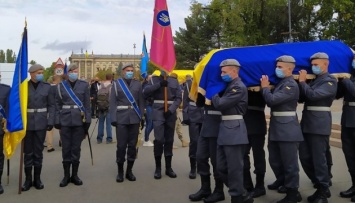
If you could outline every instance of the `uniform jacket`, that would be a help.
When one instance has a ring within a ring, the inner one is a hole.
[[[59,83],[57,89],[55,97],[56,103],[56,111],[55,124],[59,124],[62,126],[69,126],[67,127],[76,126],[83,126],[83,121],[82,116],[79,108],[64,109],[63,106],[64,105],[76,106],[75,102],[70,98],[70,96],[64,88],[63,84]],[[89,84],[85,81],[81,80],[77,80],[73,88],[72,88],[68,80],[63,81],[72,89],[74,93],[82,103],[85,109],[85,123],[91,123],[90,99],[90,95]]]
[[[3,107],[5,111],[5,115],[7,116],[9,107],[8,103],[8,99],[10,92],[11,89],[10,86],[4,84],[0,84],[0,103],[2,107]],[[2,135],[4,134],[2,120],[3,118],[1,114],[0,115],[0,135]]]
[[[143,91],[144,96],[149,97],[147,96],[151,96],[154,98],[153,107],[153,116],[152,120],[155,121],[165,121],[164,114],[164,104],[158,103],[156,102],[157,100],[162,101],[164,101],[164,90],[165,88],[160,86],[160,82],[163,80],[163,76],[153,76]],[[168,118],[167,122],[175,122],[177,117],[176,116],[176,111],[180,104],[181,104],[182,98],[182,93],[177,79],[172,77],[167,77],[168,85],[167,84],[168,92],[167,97],[168,101],[172,102],[172,104],[168,104],[168,109],[172,114],[173,115]]]
[[[212,101],[217,110],[220,110],[222,114],[222,118],[228,115],[239,115],[243,116],[247,111],[248,99],[248,95],[246,86],[243,83],[239,77],[230,82],[221,97],[217,94],[212,97]],[[229,120],[222,120],[220,124],[218,136],[217,141],[218,145],[228,145],[249,144],[248,140],[246,127],[245,123],[243,119]]]
[[[90,97],[92,97],[96,100],[97,99],[97,95],[100,84],[99,82],[95,82],[91,84],[90,89]]]
[[[123,90],[119,84],[117,80],[115,80],[111,89],[110,98],[110,102],[109,110],[111,118],[111,122],[117,122],[117,124],[138,124],[140,121],[140,119],[136,112],[133,108],[125,109],[117,109],[117,106],[131,106],[131,104],[125,95],[124,91]],[[124,79],[123,79],[135,100],[136,103],[140,111],[141,117],[143,116],[144,110],[144,101],[142,93],[142,87],[140,82],[136,80],[132,79],[129,85],[128,85]]]
[[[300,82],[300,93],[304,96],[305,100],[303,113],[302,115],[301,126],[303,133],[307,133],[325,135],[331,135],[332,117],[330,111],[315,111],[307,110],[307,106],[330,107],[332,103],[335,98],[337,89],[337,82],[335,78],[327,73],[324,74],[316,77],[316,79],[309,84],[304,82]]]
[[[200,136],[205,137],[218,137],[219,127],[219,125],[221,121],[221,115],[210,115],[206,113],[209,111],[218,111],[214,106],[212,101],[211,105],[206,105],[202,108],[204,108],[204,114],[203,121],[200,133]]]
[[[248,135],[266,135],[266,126],[265,111],[262,109],[265,109],[265,102],[262,96],[261,92],[248,91],[248,108],[246,113],[244,116],[244,120],[246,124]]]
[[[197,107],[195,102],[189,98],[189,94],[191,89],[192,80],[187,80],[185,86],[184,85],[183,100],[183,112],[182,110],[183,116],[183,120],[188,120],[193,123],[202,123],[203,119],[203,108],[199,107]],[[190,101],[193,104],[195,105],[190,105]]]
[[[272,141],[303,141],[303,137],[297,115],[293,116],[273,116],[272,112],[296,111],[297,106],[297,102],[299,98],[299,88],[296,82],[291,75],[283,79],[276,85],[275,89],[271,92],[269,88],[262,88],[262,94],[264,99],[266,103],[271,109],[271,115],[269,129],[269,139]]]
[[[44,108],[48,110],[45,112],[27,112],[27,130],[45,130],[47,127],[47,125],[54,125],[55,107],[55,103],[54,96],[51,91],[51,84],[43,82],[39,82],[37,88],[35,89],[31,81],[28,81],[28,102],[27,109],[31,110],[32,109],[42,109]]]
[[[353,76],[349,79],[344,79],[341,81],[343,86],[345,87],[344,102],[342,115],[341,120],[341,125],[345,127],[354,128],[355,128],[355,106],[350,106],[346,103],[349,102],[355,102],[355,77]]]

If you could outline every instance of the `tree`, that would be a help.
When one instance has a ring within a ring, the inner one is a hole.
[[[54,61],[51,66],[52,67],[49,67],[45,69],[43,75],[44,73],[44,81],[47,81],[49,77],[54,75],[55,63]]]
[[[36,64],[36,61],[32,60],[28,63],[30,63],[32,65]]]
[[[5,63],[5,57],[6,59],[5,55],[5,52],[2,50],[0,50],[0,63]]]
[[[8,49],[6,51],[6,62],[9,63],[15,63],[16,59],[16,56],[14,52],[12,51],[14,50]]]

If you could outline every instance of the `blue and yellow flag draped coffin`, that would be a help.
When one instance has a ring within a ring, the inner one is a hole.
[[[192,99],[196,100],[197,96],[197,92],[205,96],[207,102],[216,94],[223,90],[227,84],[220,78],[221,71],[219,65],[224,59],[235,59],[239,61],[241,65],[239,76],[247,87],[251,89],[257,90],[260,84],[260,79],[262,75],[268,75],[271,84],[275,86],[279,81],[275,74],[276,58],[283,55],[290,55],[294,57],[296,61],[296,67],[293,73],[295,78],[298,78],[298,72],[303,69],[307,70],[307,73],[312,73],[310,60],[310,56],[317,52],[326,52],[329,56],[329,72],[337,77],[350,77],[351,65],[354,55],[351,49],[346,45],[339,41],[317,41],[315,42],[284,43],[258,46],[233,48],[217,50],[213,50],[203,58],[201,62],[196,67],[194,71],[194,85],[190,95]],[[314,75],[309,74],[308,78],[314,78]]]

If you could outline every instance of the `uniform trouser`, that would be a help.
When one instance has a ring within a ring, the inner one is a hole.
[[[288,188],[295,189],[299,187],[299,173],[298,156],[298,152],[299,142],[295,142],[289,141],[291,142],[275,141],[269,141],[268,145],[269,155],[269,163],[276,177],[277,181],[283,182],[285,187]]]
[[[127,152],[127,160],[130,161],[135,161],[136,157],[136,146],[138,138],[139,130],[139,123],[135,124],[129,124],[125,125],[119,124],[116,127],[117,151],[116,149],[116,162],[119,163],[124,163],[126,159],[125,158]]]
[[[3,142],[4,134],[1,134],[0,132],[0,171],[2,171],[4,167],[4,159],[3,146]],[[1,176],[0,178],[0,184],[1,182]]]
[[[154,133],[155,140],[154,141],[154,156],[162,156],[162,155],[164,151],[164,156],[173,156],[172,150],[173,146],[174,138],[175,122],[153,121]]]
[[[243,158],[245,150],[245,145],[217,145],[217,169],[223,181],[229,189],[228,191],[231,196],[238,196],[244,194],[243,175]]]
[[[248,134],[249,143],[246,147],[244,158],[244,170],[249,172],[251,167],[251,165],[249,157],[250,150],[252,149],[253,153],[254,163],[254,169],[255,167],[254,173],[257,174],[265,174],[266,170],[266,164],[264,147],[265,141],[265,135],[263,134]]]
[[[348,170],[353,177],[355,173],[355,129],[355,128],[350,128],[342,126],[341,136],[342,144],[342,148],[348,168]],[[355,185],[355,182],[353,182],[353,185]]]
[[[43,159],[43,155],[44,143],[46,135],[46,130],[44,129],[45,130],[30,131],[26,131],[26,134],[24,138],[24,167],[41,166],[42,164]]]
[[[84,134],[84,130],[83,126],[62,126],[60,131],[60,135],[62,144],[62,153],[63,163],[80,163],[80,159],[81,145],[83,139],[85,135]]]
[[[210,167],[209,160],[210,158],[211,162],[213,170],[213,174],[215,179],[220,178],[220,176],[217,170],[216,158],[217,156],[217,137],[203,137],[201,134],[198,138],[197,150],[196,154],[197,168],[197,172],[202,176],[208,176],[212,173],[210,173]]]
[[[91,99],[91,115],[93,116],[97,116],[97,100],[95,97],[92,101]]]
[[[189,130],[190,143],[189,144],[189,157],[192,158],[196,159],[197,145],[199,135],[201,130],[202,124],[200,123],[190,123],[188,128]]]
[[[300,159],[302,167],[307,175],[311,180],[313,182],[317,184],[321,185],[325,187],[329,187],[329,176],[326,155],[326,151],[329,145],[329,135],[323,135],[304,133],[304,141],[300,143],[299,152]]]

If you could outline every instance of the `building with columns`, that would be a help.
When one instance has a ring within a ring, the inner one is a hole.
[[[140,63],[141,59],[141,55],[135,55],[113,54],[109,55],[91,54],[87,53],[75,54],[73,52],[69,58],[70,63],[74,63],[78,65],[80,70],[79,73],[79,78],[86,79],[90,79],[94,77],[98,71],[103,70],[110,70],[115,73],[116,73],[118,67],[122,67],[127,64],[134,64],[134,67],[138,67]]]

